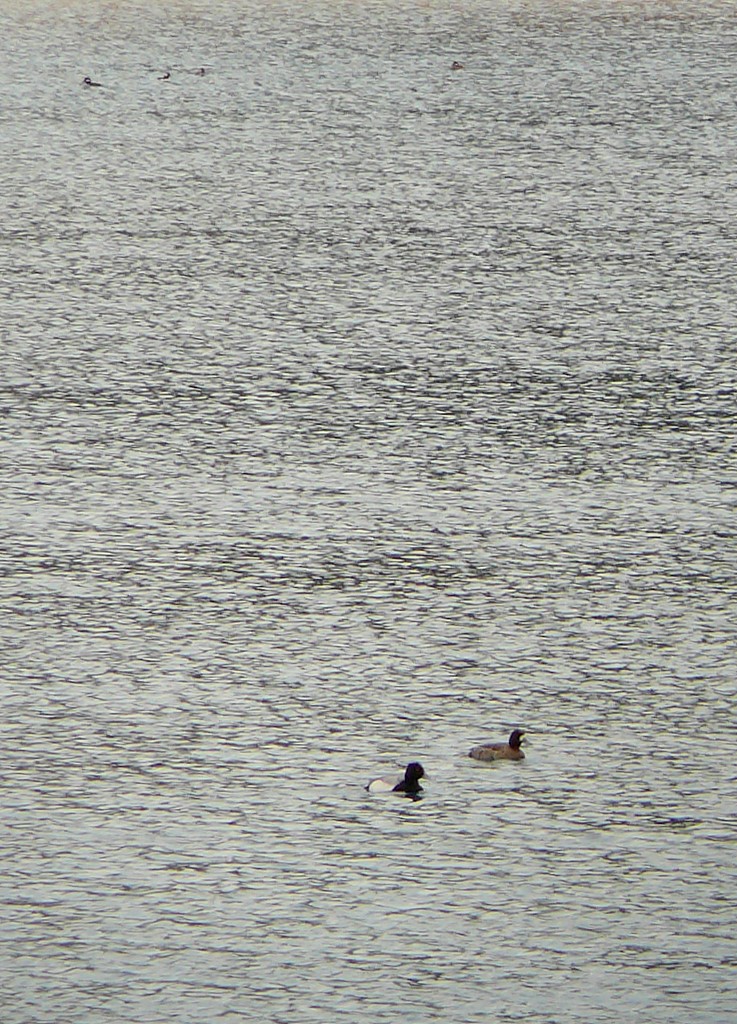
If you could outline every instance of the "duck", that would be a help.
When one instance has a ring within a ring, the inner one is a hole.
[[[166,81],[170,79],[171,75],[170,71],[167,70],[163,75],[159,76],[158,80],[162,81]]]
[[[478,745],[470,750],[469,757],[482,761],[507,760],[521,760],[525,758],[525,754],[521,749],[521,743],[525,732],[519,729],[514,729],[510,735],[507,743],[493,743]]]
[[[94,81],[88,76],[83,77],[83,84],[87,87],[102,87],[100,83]]]
[[[412,762],[407,765],[404,775],[399,777],[382,777],[371,780],[364,788],[370,793],[383,792],[391,792],[414,796],[423,791],[418,781],[425,776],[424,767],[418,762]]]
[[[454,60],[451,66],[451,71],[456,71],[464,69],[464,65],[460,62],[456,60]]]

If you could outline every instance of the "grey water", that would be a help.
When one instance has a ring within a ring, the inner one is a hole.
[[[532,1024],[722,1024],[737,1019],[736,641],[737,11],[731,3],[521,0],[66,2],[5,0],[0,9],[0,752],[0,1020],[5,1024],[195,1024],[244,1021],[372,1024],[528,1021]],[[367,795],[366,781],[420,759],[429,775],[421,801]],[[527,730],[526,761],[486,766],[467,759],[472,744],[505,738],[515,725]]]

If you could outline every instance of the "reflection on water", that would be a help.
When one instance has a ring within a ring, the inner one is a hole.
[[[734,1015],[735,679],[734,244],[734,12],[728,4],[424,5],[180,3],[159,6],[5,5],[1,69],[4,216],[0,245],[3,327],[0,633],[3,645],[3,1021],[7,1024],[268,1020],[391,1022],[507,1021],[720,1024]],[[421,801],[369,796],[366,781],[419,758],[430,775]],[[504,739],[516,724],[529,734],[525,762],[479,765],[466,756],[475,743]]]

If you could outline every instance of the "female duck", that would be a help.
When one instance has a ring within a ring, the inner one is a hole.
[[[403,778],[385,777],[372,780],[365,787],[367,791],[372,793],[381,792],[392,792],[413,796],[423,791],[419,781],[425,774],[423,767],[419,762],[413,762],[407,765]]]
[[[482,744],[471,749],[468,756],[480,761],[509,760],[521,760],[526,757],[521,748],[522,737],[526,734],[521,730],[515,728],[510,735],[507,743],[500,743]]]

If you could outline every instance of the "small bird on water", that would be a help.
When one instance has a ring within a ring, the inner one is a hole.
[[[393,792],[413,797],[424,791],[418,781],[425,776],[424,767],[418,762],[412,762],[407,765],[404,776],[396,777],[382,777],[370,781],[365,788],[369,793],[384,792]]]
[[[100,83],[94,81],[93,82],[89,75],[83,78],[83,84],[87,87],[102,87]]]
[[[494,743],[478,745],[469,751],[469,757],[482,761],[507,760],[521,760],[525,758],[525,754],[521,749],[522,738],[525,734],[521,729],[516,729],[511,732],[507,743]]]

